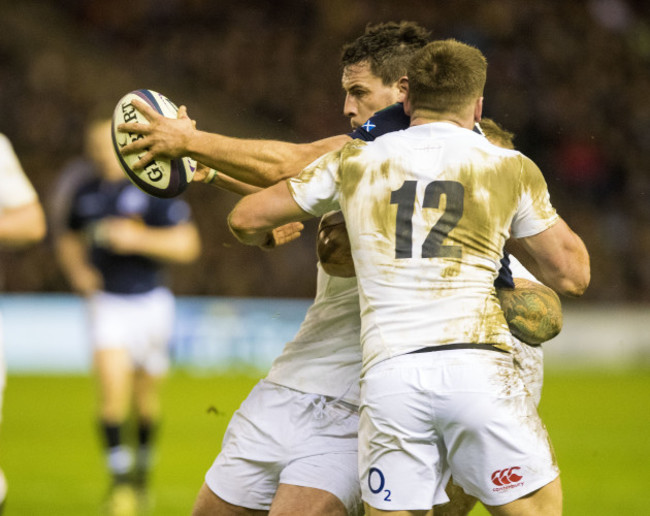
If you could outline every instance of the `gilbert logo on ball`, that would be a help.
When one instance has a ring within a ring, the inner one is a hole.
[[[168,198],[176,196],[183,192],[192,180],[196,167],[195,161],[186,157],[175,159],[160,159],[150,162],[144,169],[136,171],[132,167],[144,154],[121,155],[120,150],[129,144],[143,137],[137,133],[126,133],[117,131],[117,126],[123,123],[137,122],[143,124],[149,124],[148,120],[130,103],[134,99],[138,99],[144,102],[160,114],[168,118],[176,118],[178,109],[176,105],[165,96],[152,90],[140,89],[126,94],[117,104],[114,110],[112,120],[112,139],[117,158],[127,177],[139,188],[149,194],[157,197]]]

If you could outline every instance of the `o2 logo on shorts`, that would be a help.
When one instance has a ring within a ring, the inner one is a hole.
[[[392,501],[390,498],[392,492],[388,489],[384,489],[385,485],[385,479],[384,475],[380,469],[373,467],[369,469],[368,478],[368,486],[370,490],[373,494],[378,494],[383,491],[386,495],[383,501]]]

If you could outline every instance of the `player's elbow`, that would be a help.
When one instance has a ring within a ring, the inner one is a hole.
[[[235,235],[246,232],[249,228],[249,218],[245,212],[236,206],[231,212],[228,217],[227,221],[230,229]]]
[[[256,234],[259,229],[254,218],[247,209],[243,209],[239,203],[228,216],[228,226],[233,235],[242,243],[248,243],[252,236]]]
[[[588,266],[578,273],[573,274],[569,277],[560,278],[557,284],[556,289],[558,292],[568,297],[579,297],[583,295],[588,287],[590,282],[590,272]]]

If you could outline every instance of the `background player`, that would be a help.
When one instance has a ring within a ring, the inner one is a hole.
[[[146,481],[151,462],[151,447],[160,413],[159,400],[159,383],[169,367],[168,346],[174,319],[174,302],[172,294],[164,285],[162,264],[167,263],[190,263],[199,256],[200,241],[196,226],[191,222],[189,206],[181,199],[163,200],[146,195],[127,180],[115,157],[111,142],[110,119],[99,119],[89,125],[86,144],[88,161],[74,163],[72,168],[63,172],[63,185],[68,174],[74,175],[66,216],[57,232],[56,249],[61,267],[73,290],[87,298],[93,348],[93,362],[99,388],[99,418],[105,444],[108,468],[112,478],[108,509],[115,514],[132,514],[136,509],[136,493],[140,502],[146,503]],[[135,458],[126,443],[130,441],[122,434],[133,402],[137,431]]]
[[[424,514],[439,497],[448,472],[471,494],[477,495],[493,514],[561,514],[561,496],[558,473],[546,433],[509,354],[513,344],[492,285],[497,262],[510,229],[534,259],[542,278],[566,295],[582,295],[589,281],[588,257],[583,243],[554,212],[540,170],[518,153],[499,149],[471,131],[481,114],[486,61],[477,49],[452,41],[430,43],[413,61],[402,85],[408,93],[406,108],[412,115],[410,130],[384,136],[373,144],[352,143],[322,158],[297,178],[242,199],[228,218],[232,230],[242,242],[255,245],[272,226],[315,215],[340,203],[347,222],[362,301],[362,346],[364,359],[360,432],[361,488],[372,515],[385,511]],[[493,490],[495,475],[509,486]]]
[[[9,140],[4,135],[0,133],[0,249],[10,249],[37,242],[44,238],[46,230],[45,216],[37,195],[34,189],[26,176]],[[6,381],[6,367],[4,361],[1,318],[0,320],[0,418],[1,414],[4,388]],[[4,473],[0,470],[0,513],[4,505],[7,489]]]

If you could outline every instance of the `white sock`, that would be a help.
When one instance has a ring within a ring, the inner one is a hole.
[[[109,449],[108,454],[108,468],[113,474],[120,475],[125,475],[131,470],[133,463],[133,457],[128,447],[121,445]]]

